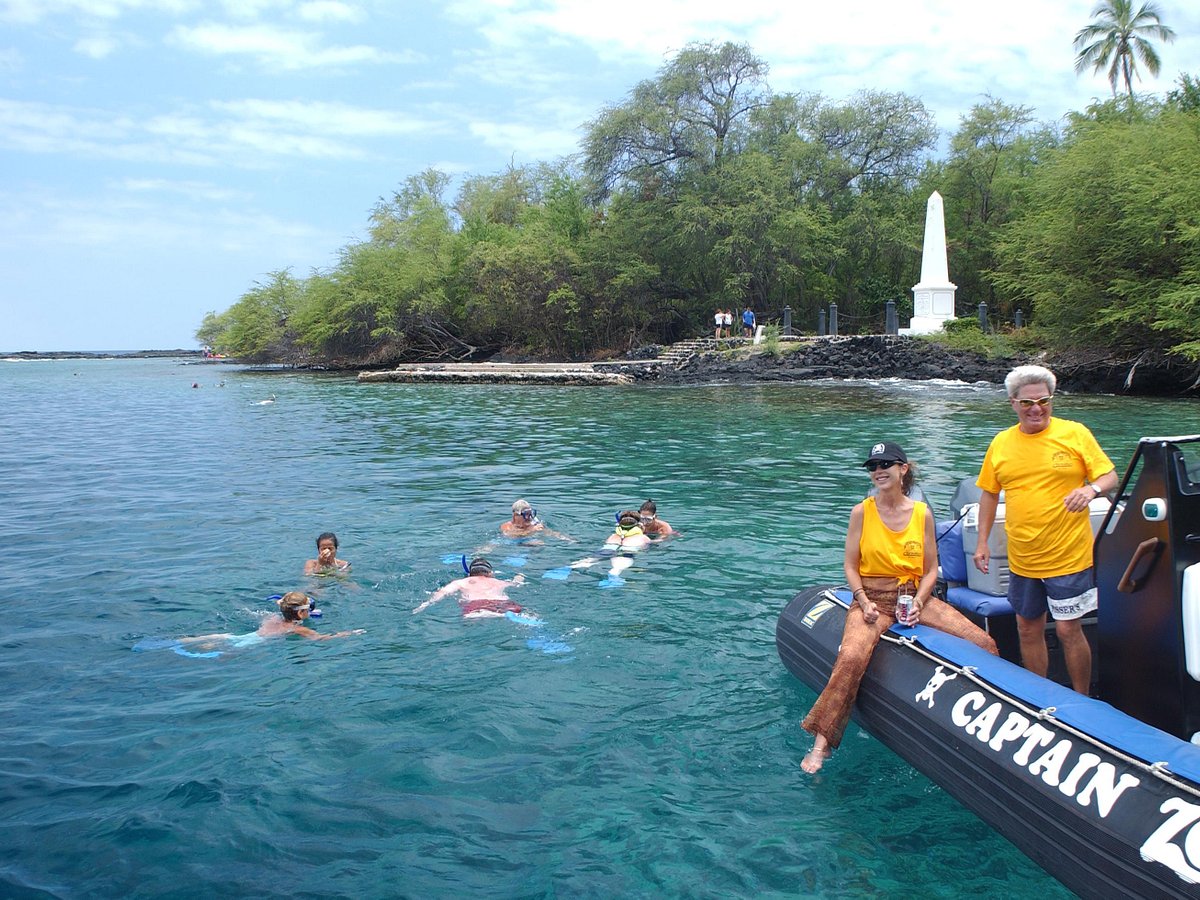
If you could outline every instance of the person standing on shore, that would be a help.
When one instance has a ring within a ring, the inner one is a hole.
[[[972,562],[984,574],[990,567],[989,536],[995,522],[1000,491],[1005,491],[1007,544],[1010,573],[1008,599],[1016,614],[1023,667],[1044,678],[1048,670],[1048,652],[1044,634],[1048,613],[1053,619],[1073,688],[1086,695],[1091,687],[1092,653],[1082,629],[1082,617],[1097,609],[1089,502],[1118,486],[1114,466],[1085,425],[1051,415],[1057,378],[1042,366],[1021,366],[1012,370],[1005,379],[1006,393],[1019,422],[995,436],[988,448],[976,483],[982,490],[978,514],[978,540]]]
[[[749,306],[746,306],[742,312],[743,334],[744,337],[752,337],[756,326],[756,318],[754,313]]]
[[[714,325],[715,323],[714,339],[718,340],[722,337],[722,333],[724,324],[724,312],[719,308],[717,308],[714,314]]]

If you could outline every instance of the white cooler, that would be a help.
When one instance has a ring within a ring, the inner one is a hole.
[[[989,536],[988,545],[991,556],[988,573],[984,574],[976,568],[972,559],[978,540],[978,503],[965,507],[962,532],[964,552],[967,558],[968,587],[979,592],[1000,596],[1007,595],[1010,573],[1008,564],[1006,530],[1004,526],[1005,512],[1005,502],[1000,502],[997,506],[995,522]],[[1093,536],[1098,532],[1111,504],[1107,497],[1098,497],[1089,504],[1089,514]],[[1113,520],[1114,524],[1120,515],[1120,508]]]

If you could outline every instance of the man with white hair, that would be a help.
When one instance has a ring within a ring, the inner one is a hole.
[[[1081,617],[1097,609],[1089,512],[1089,501],[1114,489],[1119,482],[1112,463],[1085,425],[1051,415],[1056,379],[1052,372],[1042,366],[1021,366],[1011,370],[1004,384],[1018,423],[996,435],[989,446],[976,483],[982,490],[978,515],[979,535],[972,561],[985,574],[990,564],[988,538],[995,521],[1000,491],[1005,491],[1007,540],[1010,575],[1008,598],[1016,614],[1023,666],[1044,678],[1049,666],[1044,631],[1048,613],[1053,618],[1073,689],[1088,694],[1092,667],[1091,651],[1082,629]]]

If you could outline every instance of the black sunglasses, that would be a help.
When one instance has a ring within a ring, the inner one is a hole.
[[[873,460],[863,464],[867,471],[873,472],[879,469],[887,470],[897,463],[891,460],[881,460],[879,461]]]

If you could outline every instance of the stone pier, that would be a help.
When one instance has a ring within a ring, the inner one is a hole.
[[[618,368],[628,368],[628,364],[618,367],[611,364],[571,363],[433,363],[404,365],[390,370],[361,372],[358,376],[358,382],[427,383],[535,384],[572,385],[613,385],[632,384],[636,379],[626,371],[617,371]]]

